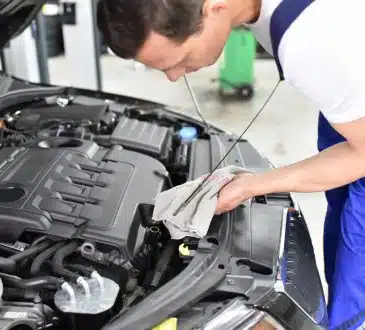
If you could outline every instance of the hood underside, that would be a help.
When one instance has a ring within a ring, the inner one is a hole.
[[[11,38],[15,37],[21,33],[31,22],[36,16],[45,2],[45,0],[0,0],[0,48],[2,48],[9,42]]]

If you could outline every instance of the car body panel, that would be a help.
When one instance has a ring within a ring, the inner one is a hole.
[[[10,39],[19,35],[31,22],[34,19],[41,9],[43,4],[47,1],[44,0],[0,0],[0,50],[8,43]]]

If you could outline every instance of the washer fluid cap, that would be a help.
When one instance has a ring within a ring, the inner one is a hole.
[[[185,142],[190,142],[196,138],[197,136],[197,130],[195,127],[191,126],[185,126],[187,127],[183,127],[179,132],[179,135],[182,141]]]

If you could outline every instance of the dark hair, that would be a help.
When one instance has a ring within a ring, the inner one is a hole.
[[[156,32],[173,40],[180,43],[184,42],[187,38],[200,30],[202,22],[202,10],[205,0],[99,0],[97,10],[97,24],[104,38],[105,42],[116,55],[123,58],[134,58],[139,50],[143,45],[151,31]]]

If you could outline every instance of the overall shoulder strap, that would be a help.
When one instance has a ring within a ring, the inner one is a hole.
[[[282,68],[280,62],[278,54],[278,50],[280,42],[283,36],[290,26],[300,15],[314,0],[283,0],[275,10],[271,18],[270,25],[270,33],[273,51],[274,58],[279,72],[280,80],[284,80],[284,76]]]

